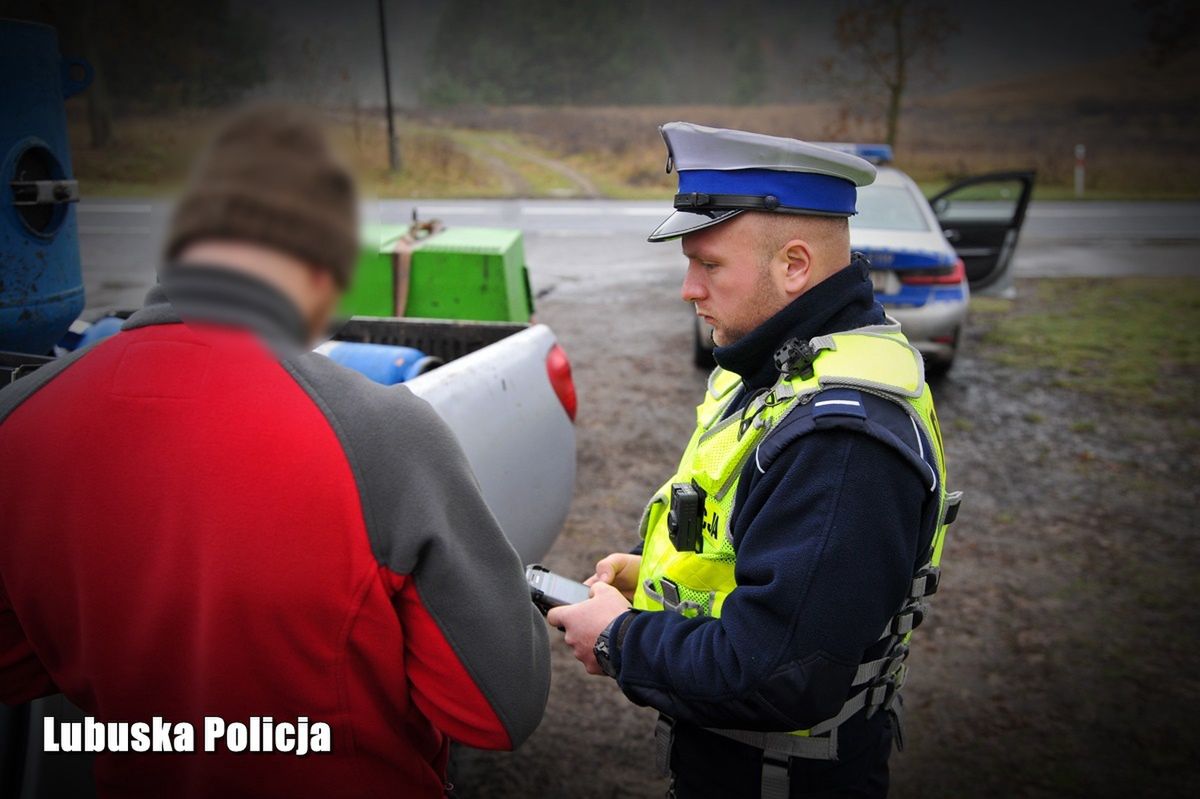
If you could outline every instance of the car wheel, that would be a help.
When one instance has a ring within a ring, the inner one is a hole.
[[[927,360],[925,364],[925,371],[927,378],[936,379],[944,377],[949,371],[954,363],[955,353],[951,353],[948,357]]]
[[[694,320],[693,330],[694,336],[694,348],[693,357],[694,363],[697,368],[708,370],[713,369],[716,365],[711,346],[711,341],[706,344],[702,330],[702,324],[697,316]]]
[[[944,377],[952,367],[957,355],[962,335],[962,329],[961,325],[953,332],[952,347],[947,355],[926,359],[925,368],[927,376],[934,378]]]

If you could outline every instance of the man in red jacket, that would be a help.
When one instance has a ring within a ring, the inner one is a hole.
[[[0,702],[21,703],[59,690],[105,728],[109,748],[120,748],[120,725],[167,723],[174,734],[150,739],[151,752],[102,752],[95,774],[101,796],[442,796],[449,738],[480,748],[514,748],[537,727],[547,698],[549,674],[545,627],[529,600],[519,561],[487,507],[454,436],[431,407],[402,387],[382,387],[309,351],[350,278],[358,243],[354,184],[314,122],[298,109],[272,108],[242,113],[217,136],[176,208],[158,285],[116,336],[52,363],[0,393]],[[297,753],[303,724],[327,732],[327,752]],[[232,734],[204,747],[215,725],[249,731],[242,752]],[[52,730],[59,746],[72,730]]]

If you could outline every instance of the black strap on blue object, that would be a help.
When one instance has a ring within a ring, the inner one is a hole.
[[[676,193],[674,200],[674,207],[678,210],[695,211],[746,209],[771,211],[777,209],[781,204],[775,195],[758,196],[754,195],[712,194],[701,192]]]
[[[773,211],[796,214],[846,217],[845,213],[834,213],[824,210],[781,205],[779,198],[774,195],[754,195],[712,194],[701,192],[676,193],[673,206],[678,210],[696,213],[727,210],[744,210]]]

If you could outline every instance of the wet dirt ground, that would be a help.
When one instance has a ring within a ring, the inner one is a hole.
[[[1179,416],[1196,412],[1196,395],[1176,409],[1148,408],[1121,399],[1074,394],[1038,373],[999,366],[982,342],[990,321],[973,317],[958,365],[934,387],[948,453],[951,487],[966,491],[966,502],[945,546],[943,588],[933,599],[933,614],[915,635],[906,699],[906,750],[892,756],[893,797],[1195,796],[1200,785],[1200,734],[1194,721],[1200,708],[1200,555],[1197,492],[1200,465],[1195,434],[1180,435]],[[568,522],[545,564],[565,574],[585,577],[599,556],[632,546],[642,505],[678,461],[706,376],[691,365],[691,309],[677,299],[677,276],[657,269],[619,291],[552,286],[539,305],[539,318],[553,327],[573,361],[579,398],[577,486]],[[552,630],[553,680],[546,718],[519,753],[457,752],[453,780],[463,797],[661,797],[667,782],[654,774],[652,735],[655,711],[632,706],[610,679],[587,676]],[[1034,296],[1032,281],[1018,282],[1021,298]]]

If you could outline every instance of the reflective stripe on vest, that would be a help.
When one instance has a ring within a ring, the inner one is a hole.
[[[717,367],[710,376],[704,401],[697,407],[697,423],[675,473],[654,495],[642,515],[640,533],[645,541],[633,606],[643,610],[670,610],[688,616],[705,615],[719,617],[726,598],[736,589],[736,556],[729,522],[743,468],[758,455],[761,444],[799,407],[809,404],[817,393],[840,387],[884,397],[905,410],[915,430],[920,459],[928,473],[929,491],[936,494],[938,505],[930,558],[914,578],[910,596],[879,638],[895,639],[884,656],[861,665],[852,687],[867,686],[851,696],[838,715],[810,729],[787,734],[754,734],[756,742],[774,740],[787,746],[764,747],[811,757],[836,757],[836,728],[863,706],[870,712],[891,704],[902,680],[908,640],[923,614],[920,598],[934,592],[949,508],[958,504],[958,493],[947,499],[942,439],[920,356],[890,319],[889,324],[818,337],[809,342],[816,355],[809,374],[782,376],[771,389],[755,397],[738,413],[722,418],[738,394],[739,377]],[[701,552],[679,551],[672,544],[666,522],[672,484],[691,483],[704,492]],[[829,739],[813,746],[789,744],[796,737],[809,737],[828,732]],[[742,740],[745,734],[721,729],[720,733]],[[845,399],[829,399],[828,404],[859,404]]]

